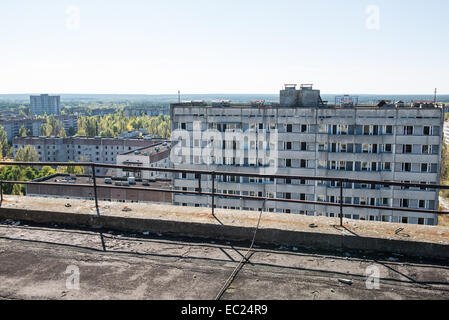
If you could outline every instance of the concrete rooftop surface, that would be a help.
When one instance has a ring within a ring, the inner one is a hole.
[[[5,196],[0,212],[0,299],[214,299],[242,258],[247,252],[259,214],[255,212],[243,212],[217,209],[215,218],[210,213],[210,209],[141,203],[100,202],[100,213],[103,220],[94,219],[96,212],[93,201],[85,200]],[[221,299],[449,299],[449,263],[447,259],[422,258],[386,251],[330,246],[324,249],[323,244],[299,246],[278,244],[276,239],[268,240],[275,235],[287,242],[295,243],[295,239],[284,236],[282,232],[291,231],[306,244],[308,234],[316,236],[355,239],[369,237],[401,242],[412,246],[423,243],[445,248],[448,243],[449,228],[345,220],[345,229],[338,228],[338,219],[270,213],[263,213],[253,252]],[[65,271],[71,265],[78,266],[80,273],[80,289],[67,289],[66,282],[69,276]],[[367,268],[373,266],[379,269],[379,290],[366,288]],[[212,231],[209,239],[204,235],[203,226]],[[226,232],[228,226],[232,226],[240,231]],[[248,233],[247,237],[239,237],[242,233]],[[174,232],[182,226],[186,229]],[[228,239],[235,234],[237,239]],[[263,230],[277,230],[270,233]]]
[[[414,242],[420,242],[449,245],[449,227],[391,223],[386,222],[368,221],[344,219],[344,228],[341,228],[339,218],[318,217],[301,215],[264,212],[260,224],[260,229],[273,229],[300,232],[308,232],[317,234],[340,235],[400,240]],[[213,226],[229,226],[255,228],[260,212],[222,209],[215,209],[215,216],[212,216],[210,208],[205,208],[174,206],[169,204],[145,203],[130,203],[99,201],[100,215],[106,217],[119,217],[139,219],[146,219],[203,224]],[[7,209],[39,210],[43,211],[84,215],[96,215],[95,202],[92,200],[69,199],[38,197],[23,197],[7,195],[0,208]],[[68,202],[71,207],[65,207]]]

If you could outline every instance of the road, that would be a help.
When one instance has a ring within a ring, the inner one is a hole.
[[[198,299],[213,300],[248,249],[245,244],[203,240],[171,238],[154,234],[143,235],[121,234],[103,230],[65,229],[61,226],[15,225],[11,220],[0,224],[0,299]],[[449,264],[443,262],[411,260],[396,256],[384,256],[353,252],[315,252],[311,249],[289,248],[261,248],[256,245],[255,252],[223,295],[222,299],[402,299],[449,299]],[[366,285],[366,269],[371,266],[378,268],[380,275],[379,289],[368,289]],[[76,270],[79,270],[79,288],[76,287]],[[343,283],[337,279],[351,279],[352,284]]]

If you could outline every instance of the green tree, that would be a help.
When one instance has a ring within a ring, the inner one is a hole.
[[[41,127],[41,135],[46,136],[48,136],[65,137],[66,135],[62,122],[58,120],[52,115],[48,116],[50,117],[46,117],[46,123],[44,123]]]
[[[7,139],[7,135],[5,130],[3,126],[0,126],[0,143],[1,151],[0,149],[1,156],[7,156],[10,150],[10,147]]]
[[[30,145],[28,145],[24,147],[20,147],[17,151],[15,155],[15,159],[16,161],[25,162],[35,162],[39,161],[39,155],[34,147]]]
[[[57,171],[49,166],[43,166],[39,172],[36,178],[40,178],[55,174],[56,172]]]
[[[84,167],[80,166],[58,166],[56,170],[57,173],[61,173],[70,174],[80,175],[84,174]],[[75,163],[72,161],[70,161],[70,163]]]
[[[22,125],[19,131],[19,136],[22,137],[26,137],[27,135],[27,131],[24,125]]]

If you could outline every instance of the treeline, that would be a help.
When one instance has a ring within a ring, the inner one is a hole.
[[[155,117],[151,117],[146,115],[135,117],[126,117],[122,111],[117,113],[101,116],[89,116],[78,118],[78,129],[77,136],[87,136],[91,137],[95,136],[110,137],[117,137],[123,132],[141,129],[147,130],[153,137],[168,138],[170,135],[170,117],[166,115],[160,115]]]
[[[55,118],[53,114],[49,116],[41,116],[47,121],[41,126],[40,130],[40,134],[41,136],[45,136],[66,137],[67,135],[64,128],[63,123]],[[26,130],[25,126],[23,124],[19,130],[19,135],[20,137],[31,136],[32,134],[31,130],[30,129]],[[75,132],[67,133],[70,134],[75,134]]]
[[[45,116],[46,122],[41,126],[40,135],[45,136],[65,137],[74,135],[92,137],[98,136],[107,137],[118,137],[122,132],[144,129],[154,137],[167,138],[170,136],[170,117],[167,115],[161,115],[153,117],[146,115],[136,117],[134,116],[126,116],[123,111],[114,114],[91,116],[85,116],[78,118],[78,132],[66,132],[62,122],[56,119],[53,115],[49,116]],[[19,131],[19,136],[29,136],[32,132],[26,130],[23,125]],[[1,131],[0,136],[1,139]]]
[[[7,134],[3,126],[0,126],[0,158],[8,157],[12,156],[13,150],[12,146],[9,145],[7,138]]]

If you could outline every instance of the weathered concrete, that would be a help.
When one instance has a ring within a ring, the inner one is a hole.
[[[101,216],[96,215],[95,207],[89,201],[20,197],[8,196],[0,210],[0,219],[8,219],[41,223],[53,223],[74,226],[84,226],[131,232],[142,232],[161,233],[170,235],[239,241],[248,241],[252,240],[259,213],[227,210],[216,210],[215,218],[210,214],[210,210],[206,208],[180,207],[168,205],[133,203],[118,203],[104,202],[100,203]],[[270,213],[264,213],[256,239],[257,243],[306,247],[311,247],[319,249],[350,249],[394,253],[410,256],[443,259],[449,259],[449,228],[430,226],[405,225],[386,223],[357,221],[357,224],[346,221],[344,228],[337,227],[338,219]],[[69,209],[63,205],[68,202],[72,203]],[[317,228],[309,228],[310,223],[316,224]],[[130,212],[122,212],[125,206]],[[397,233],[399,227],[406,229]]]
[[[205,300],[214,299],[248,248],[241,243],[190,238],[176,238],[153,234],[144,235],[120,233],[103,230],[58,227],[32,224],[26,225],[0,222],[0,299],[196,299]],[[257,246],[249,262],[245,264],[222,298],[226,300],[267,299],[297,300],[332,299],[388,300],[393,299],[449,299],[449,264],[445,262],[361,253],[352,253],[335,250],[329,252],[288,247]],[[366,285],[367,267],[376,267],[379,272],[379,288],[370,290]],[[79,268],[79,289],[67,287],[67,281],[72,274],[66,270],[70,265]],[[351,285],[340,282],[340,278],[352,280]]]

